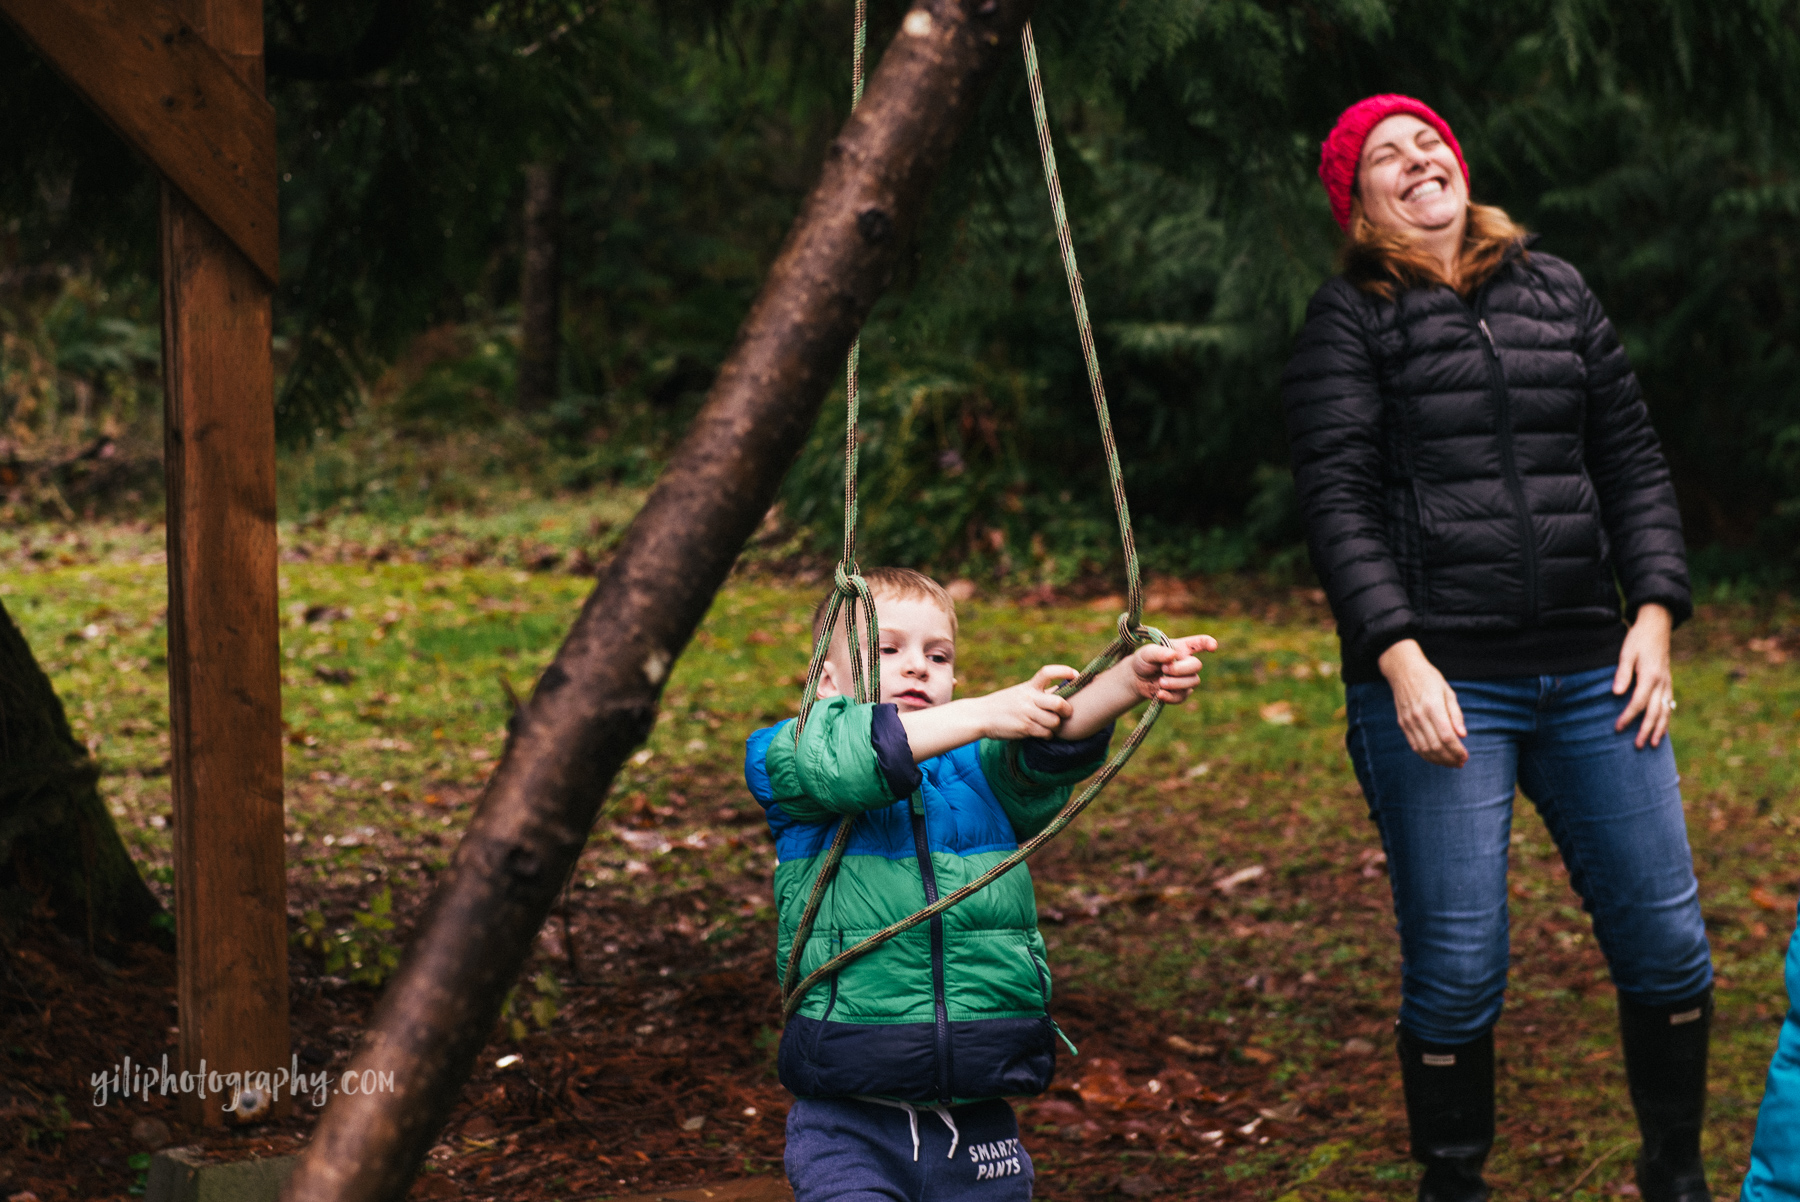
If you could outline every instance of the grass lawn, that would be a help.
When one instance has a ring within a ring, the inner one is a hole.
[[[1342,694],[1330,617],[1313,594],[1236,582],[1158,585],[1150,621],[1171,633],[1212,632],[1221,643],[1191,704],[1168,712],[1121,780],[1032,866],[1056,979],[1056,1015],[1083,1053],[1063,1061],[1056,1090],[1022,1108],[1044,1198],[1177,1195],[1317,1201],[1412,1196],[1392,1042],[1399,959],[1378,844],[1342,749]],[[670,680],[654,734],[618,779],[573,884],[415,1196],[581,1199],[779,1169],[781,1093],[773,1078],[771,846],[740,780],[744,736],[795,711],[808,648],[803,620],[821,585],[749,570],[727,586]],[[375,990],[502,752],[509,691],[527,695],[589,587],[561,569],[619,525],[620,512],[546,503],[507,525],[285,528],[281,580],[296,1047],[316,1063],[342,1063]],[[1800,612],[1773,602],[1710,606],[1677,637],[1677,751],[1720,986],[1707,1151],[1716,1194],[1735,1196],[1784,999],[1781,970],[1800,874],[1795,718],[1800,718]],[[1500,1133],[1490,1176],[1507,1197],[1613,1197],[1630,1178],[1633,1133],[1605,968],[1543,825],[1521,800],[1513,833],[1513,974],[1500,1041]],[[165,899],[171,885],[163,569],[154,527],[93,526],[0,540],[0,599],[23,629],[104,769],[103,790],[132,851]],[[41,1122],[0,1175],[75,1197],[124,1196],[132,1176],[123,1129],[155,1105],[90,1106],[86,1078],[124,1052],[153,1061],[173,1014],[135,1015],[171,991],[167,964],[150,959],[120,968],[119,1044],[91,1039],[47,1011],[6,1015],[6,1051],[33,1098],[65,1095],[70,1118]],[[1117,602],[982,595],[961,607],[963,695],[1022,680],[1044,662],[1081,663],[1111,632]],[[34,962],[78,987],[83,967],[43,947]],[[267,1138],[288,1147],[310,1124],[303,1115]],[[510,1050],[524,1057],[522,1071],[493,1067]]]

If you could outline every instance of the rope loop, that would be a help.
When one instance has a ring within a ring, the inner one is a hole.
[[[793,735],[796,745],[818,697],[818,690],[839,618],[842,613],[851,663],[852,695],[858,704],[879,700],[879,625],[872,593],[855,559],[847,554],[834,569],[833,590],[817,635],[809,664],[800,712],[794,726]],[[861,629],[868,639],[866,653],[859,633],[858,608],[861,612]]]
[[[1122,470],[1053,149],[1035,43],[1028,21],[1021,36],[1033,116],[1053,219],[1095,410],[1118,522],[1126,574],[1127,610],[1118,617],[1116,638],[1072,680],[1056,690],[1063,698],[1077,693],[1101,673],[1146,644],[1171,645],[1164,632],[1141,623],[1144,601],[1141,572],[1126,498]],[[841,819],[815,878],[790,948],[782,978],[783,1023],[792,1018],[812,990],[882,944],[953,907],[1024,862],[1075,819],[1127,763],[1159,717],[1164,703],[1152,700],[1118,751],[1078,795],[1074,794],[1048,826],[973,881],[829,958],[801,979],[800,963],[822,902],[833,882],[849,841],[854,815]],[[873,600],[855,562],[859,342],[853,342],[847,361],[843,559],[834,575],[834,589],[813,654],[795,740],[816,700],[818,682],[840,608],[850,606],[845,619],[858,702],[878,698],[879,636]],[[866,15],[864,0],[856,0],[853,105],[861,98]],[[867,673],[859,650],[855,609],[861,604],[870,642]]]

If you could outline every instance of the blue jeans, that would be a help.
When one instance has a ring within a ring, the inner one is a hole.
[[[1629,699],[1610,692],[1614,669],[1607,667],[1567,676],[1452,681],[1468,730],[1469,761],[1459,770],[1429,764],[1410,749],[1397,720],[1392,692],[1384,681],[1347,686],[1347,747],[1386,852],[1403,958],[1401,1024],[1421,1039],[1446,1045],[1468,1041],[1492,1026],[1501,1012],[1509,960],[1507,865],[1515,787],[1533,801],[1557,845],[1620,994],[1645,1005],[1664,1005],[1694,997],[1711,983],[1712,969],[1687,838],[1672,743],[1634,748],[1636,721],[1618,733],[1612,727]]]
[[[1740,1194],[1740,1202],[1800,1202],[1800,929],[1790,939],[1785,971],[1789,1007],[1767,1077],[1751,1152],[1751,1163]]]

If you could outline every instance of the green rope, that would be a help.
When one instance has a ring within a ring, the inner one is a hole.
[[[879,699],[879,625],[873,598],[855,560],[855,537],[858,518],[857,486],[859,407],[858,376],[860,341],[859,334],[849,351],[846,364],[846,426],[844,500],[844,551],[834,574],[834,590],[815,637],[815,646],[810,658],[800,712],[793,727],[796,744],[817,700],[820,679],[841,609],[851,661],[854,697],[859,704]],[[854,814],[842,818],[809,895],[783,975],[782,994],[785,999],[792,993],[804,950],[824,897],[837,872],[849,840]],[[863,94],[866,39],[866,0],[856,0],[852,71],[852,113],[860,103]],[[858,637],[857,609],[859,605],[868,642],[866,668]]]
[[[1120,630],[1138,627],[1143,607],[1141,576],[1117,447],[1113,432],[1093,332],[1075,254],[1047,118],[1042,82],[1031,24],[1027,22],[1022,31],[1022,42],[1035,126],[1058,240],[1101,435],[1124,554],[1128,586],[1127,611]]]
[[[1124,553],[1127,582],[1127,611],[1119,615],[1114,641],[1057,692],[1064,697],[1075,695],[1099,674],[1147,642],[1170,645],[1163,632],[1141,624],[1143,590],[1121,467],[1050,136],[1039,65],[1029,22],[1021,35],[1035,126],[1060,249],[1098,421]],[[890,940],[948,910],[1029,859],[1074,820],[1131,759],[1162,711],[1163,702],[1153,700],[1121,747],[1080,794],[1072,797],[1044,829],[979,877],[933,903],[835,955],[796,983],[800,962],[825,895],[841,864],[855,815],[845,816],[839,823],[804,908],[782,976],[783,1023],[792,1018],[813,988]],[[834,593],[817,637],[795,733],[796,739],[816,700],[818,682],[840,608],[848,603],[845,620],[858,703],[879,697],[879,637],[873,600],[855,565],[858,340],[850,350],[847,371],[847,403],[844,555],[834,576]],[[864,0],[857,0],[853,72],[853,106],[861,98],[865,21]],[[855,610],[860,603],[870,642],[866,682],[857,641]]]

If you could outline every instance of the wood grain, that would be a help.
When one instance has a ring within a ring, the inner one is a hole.
[[[284,830],[278,634],[274,414],[270,282],[188,196],[165,182],[162,207],[163,327],[169,555],[169,654],[181,1064],[184,1070],[274,1072],[289,1064]],[[211,0],[188,4],[182,12],[198,35],[221,38],[222,61],[236,62],[260,86],[261,26],[259,0]],[[184,1098],[189,1122],[222,1123],[229,1098]]]
[[[271,284],[279,275],[275,113],[262,94],[261,45],[248,46],[240,34],[252,18],[260,38],[260,12],[238,15],[227,0],[179,8],[161,0],[0,0],[0,11],[110,124],[215,224]],[[208,21],[219,33],[209,40],[204,30]]]

